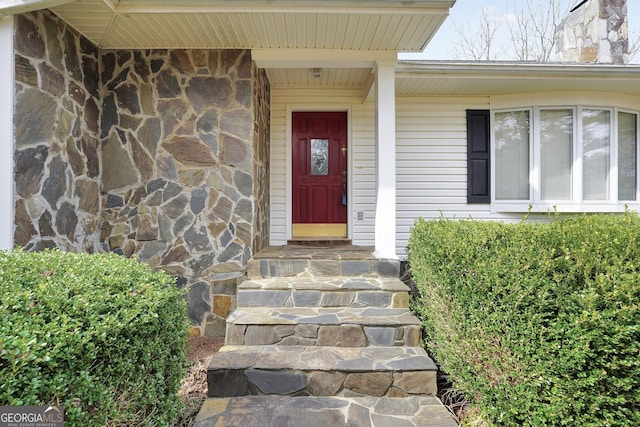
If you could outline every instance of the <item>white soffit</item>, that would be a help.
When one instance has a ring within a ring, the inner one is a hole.
[[[560,63],[544,64],[522,63],[486,63],[426,62],[400,61],[396,69],[396,93],[400,96],[490,96],[544,92],[592,91],[618,93],[640,96],[640,66],[632,65],[575,64]]]
[[[447,16],[455,0],[408,1],[394,0],[381,1],[375,0],[296,0],[239,0],[235,1],[205,0],[170,1],[156,0],[76,0],[70,3],[51,8],[55,13],[102,48],[113,49],[154,48],[240,48],[263,49],[312,49],[390,51],[422,51]]]
[[[310,69],[304,68],[270,68],[266,70],[271,87],[364,87],[371,76],[371,68],[321,68],[321,72],[319,77],[314,77]]]

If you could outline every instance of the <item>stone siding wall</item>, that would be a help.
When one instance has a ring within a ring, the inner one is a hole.
[[[99,52],[95,46],[47,11],[20,15],[15,18],[15,156],[15,223],[14,242],[30,251],[56,247],[66,250],[94,252],[100,250],[99,235],[99,130],[100,98],[98,78]]]
[[[270,168],[269,158],[270,148],[270,88],[267,76],[264,70],[258,70],[254,65],[253,76],[253,154],[254,216],[253,229],[257,231],[253,233],[252,248],[254,254],[269,245]],[[211,282],[211,294],[212,308],[201,328],[201,332],[209,336],[224,336],[226,331],[226,318],[236,306],[237,302],[236,293],[237,279],[224,277],[217,275]],[[199,300],[197,293],[194,298]]]
[[[574,62],[625,64],[628,60],[628,33],[627,4],[626,0],[591,0],[581,6],[569,15],[560,25],[556,34],[557,46],[557,59],[561,61]]]
[[[138,255],[146,262],[179,276],[199,277],[218,272],[223,268],[240,269],[251,255],[252,226],[253,222],[252,67],[249,53],[245,51],[170,51],[103,52],[102,82],[105,88],[104,109],[102,120],[103,153],[102,160],[103,176],[101,189],[104,197],[102,214],[103,240],[109,242],[109,249],[129,256]]]
[[[154,50],[150,51],[102,51],[103,114],[102,119],[102,191],[104,208],[101,212],[102,241],[108,242],[109,250],[138,258],[179,278],[180,283],[190,287],[189,314],[194,324],[201,324],[213,306],[210,284],[241,276],[247,261],[251,258],[254,236],[258,234],[255,227],[256,183],[253,176],[257,161],[255,150],[254,87],[256,72],[248,50]]]
[[[255,233],[252,247],[254,253],[263,249],[269,245],[270,237],[270,152],[270,86],[265,70],[256,70],[254,88],[254,154],[255,158],[254,167],[254,194],[256,195],[254,228],[260,233]]]
[[[268,244],[269,216],[269,140],[270,90],[266,74],[255,67],[249,50],[101,50],[46,11],[16,16],[16,216],[15,243],[31,250],[53,247],[76,251],[111,251],[139,259],[178,278],[179,286],[188,287],[189,317],[199,332],[206,332],[207,323],[218,325],[210,335],[224,334],[224,319],[235,304],[235,284],[243,277],[245,265],[254,252]]]

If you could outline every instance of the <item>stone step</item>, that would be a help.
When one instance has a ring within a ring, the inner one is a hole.
[[[360,276],[399,277],[400,265],[399,260],[377,259],[372,254],[372,248],[348,246],[326,247],[314,247],[310,248],[305,246],[293,247],[288,246],[285,255],[280,247],[270,247],[256,254],[247,264],[247,274],[250,279],[265,277],[290,277],[305,273],[314,276]]]
[[[454,427],[458,425],[455,419],[437,398],[429,396],[413,396],[400,399],[364,397],[349,398],[345,397],[299,397],[277,396],[245,396],[247,397],[211,398],[206,400],[194,423],[194,427],[215,427],[219,426],[238,427],[273,427],[288,426],[339,427],[343,426],[366,427]]]
[[[267,278],[248,280],[239,285],[237,289],[237,307],[369,307],[392,308],[407,308],[409,303],[408,287],[397,278],[355,277],[296,277],[285,277]]]
[[[224,346],[213,358],[208,369],[208,397],[225,397],[255,395],[338,396],[374,396],[401,397],[413,395],[434,395],[436,391],[436,366],[421,347],[375,347],[353,348],[292,346]]]
[[[282,308],[278,307],[258,308],[237,308],[227,319],[226,344],[251,346],[258,345],[362,347],[371,346],[418,346],[421,338],[421,323],[407,308],[318,308],[304,307]]]

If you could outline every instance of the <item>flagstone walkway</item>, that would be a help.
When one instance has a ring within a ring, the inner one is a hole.
[[[408,309],[408,288],[399,279],[399,262],[392,260],[380,260],[373,257],[371,248],[351,246],[285,246],[270,248],[256,255],[247,267],[248,280],[239,285],[237,294],[238,308],[228,317],[225,345],[213,359],[208,370],[209,397],[196,418],[195,427],[356,426],[394,427],[413,426],[457,426],[455,419],[436,397],[436,366],[420,345],[420,322]]]

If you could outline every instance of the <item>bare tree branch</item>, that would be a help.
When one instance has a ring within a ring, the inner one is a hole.
[[[479,17],[462,23],[453,22],[457,37],[453,44],[453,53],[457,59],[480,60],[493,60],[497,59],[538,62],[549,62],[555,59],[556,51],[556,32],[565,17],[569,15],[570,5],[577,5],[577,0],[505,0],[505,8],[510,10],[497,11],[483,7]],[[640,29],[628,36],[628,62],[640,58]],[[501,24],[506,23],[506,30]]]
[[[453,22],[458,38],[454,43],[454,50],[456,55],[459,59],[482,60],[492,60],[496,59],[498,53],[495,48],[496,41],[495,36],[500,26],[500,22],[493,19],[489,16],[488,10],[485,6],[481,11],[480,19],[474,22],[473,26],[468,22],[464,25]]]
[[[632,62],[640,52],[640,30],[635,30],[633,35],[629,34],[628,47],[628,62]]]
[[[510,42],[516,59],[520,61],[527,61],[531,60],[533,45],[532,46],[533,40],[532,41],[533,34],[531,28],[532,21],[525,16],[525,12],[523,8],[516,8],[514,3],[513,19],[507,19],[507,25],[510,35]]]
[[[516,60],[527,61],[547,62],[553,59],[553,55],[555,44],[555,32],[561,21],[561,17],[567,14],[568,9],[562,12],[561,0],[529,0],[512,4],[513,19],[506,21],[511,35],[510,43]]]
[[[472,23],[467,22],[463,25],[453,22],[458,38],[454,43],[454,53],[458,59],[487,60],[502,59],[522,61],[549,62],[553,60],[556,40],[555,34],[562,18],[568,14],[569,6],[565,0],[507,0],[509,11],[503,11],[497,16],[492,16],[486,7],[482,9],[480,17]],[[498,37],[502,22],[506,23],[506,29],[510,37],[499,40]],[[640,51],[640,41],[636,50]]]

